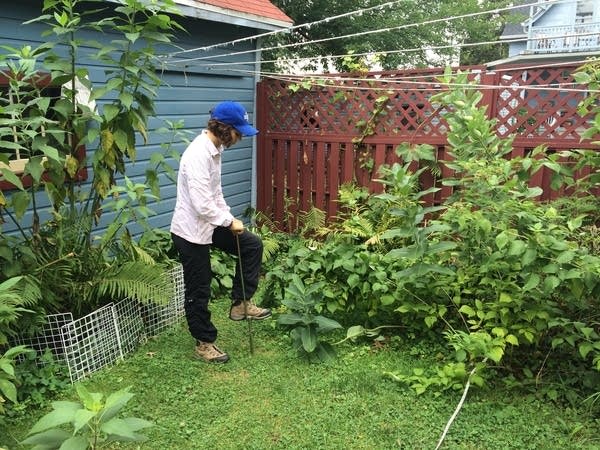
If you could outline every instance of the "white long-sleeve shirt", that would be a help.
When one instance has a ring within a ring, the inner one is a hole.
[[[170,229],[172,233],[190,242],[200,244],[212,244],[212,232],[218,226],[229,226],[234,218],[223,196],[221,184],[221,156],[224,146],[217,148],[209,138],[206,130],[205,130],[193,140],[182,155],[179,166],[176,203]]]

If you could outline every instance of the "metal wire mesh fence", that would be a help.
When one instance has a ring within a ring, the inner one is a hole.
[[[170,269],[170,277],[174,286],[174,295],[168,304],[143,304],[134,299],[124,299],[117,303],[110,303],[81,318],[74,320],[71,313],[51,315],[47,316],[47,323],[38,335],[31,337],[17,337],[12,344],[17,345],[25,345],[41,353],[47,349],[51,350],[57,361],[67,364],[71,382],[79,380],[100,369],[123,359],[125,355],[133,351],[150,336],[158,335],[180,321],[184,314],[184,288],[182,267],[178,265]]]

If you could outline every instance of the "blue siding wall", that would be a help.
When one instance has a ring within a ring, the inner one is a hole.
[[[157,116],[149,120],[149,142],[145,146],[140,137],[136,161],[128,165],[127,176],[135,182],[143,182],[152,153],[161,151],[161,143],[168,140],[169,136],[157,133],[158,128],[166,126],[165,121],[184,121],[185,129],[196,135],[206,125],[210,108],[218,102],[224,100],[236,100],[243,104],[250,114],[250,121],[254,122],[255,79],[253,74],[255,53],[216,58],[220,62],[248,62],[248,64],[234,66],[216,71],[206,67],[206,61],[191,62],[184,68],[178,65],[163,66],[157,61],[156,70],[163,81],[155,101]],[[253,178],[252,167],[254,139],[245,137],[242,142],[227,150],[223,157],[223,185],[224,193],[234,215],[239,217],[251,205],[252,183]],[[23,0],[0,10],[0,43],[15,47],[26,45],[37,46],[46,39],[40,36],[44,26],[37,24],[25,25],[21,23],[41,14],[41,1]],[[256,34],[256,30],[243,27],[180,17],[177,21],[188,31],[177,36],[174,41],[179,48],[196,48]],[[148,206],[157,213],[149,221],[154,226],[168,230],[175,201],[176,186],[162,174],[161,179],[161,200]],[[105,80],[105,68],[94,61],[83,58],[77,62],[88,67],[93,85],[101,85]],[[186,54],[188,58],[227,54],[227,49],[217,48],[208,52],[198,52]],[[235,45],[235,51],[252,50],[255,40]],[[113,219],[109,213],[103,216],[97,231],[101,231]],[[90,34],[86,36],[101,41],[109,41],[111,36]],[[174,142],[174,146],[180,154],[185,148],[184,141]],[[28,227],[31,222],[31,213],[22,220],[22,226]],[[42,205],[46,200],[45,193],[41,193],[37,196]],[[3,232],[11,232],[10,223],[5,223]],[[172,53],[178,49],[171,47],[159,50]],[[178,161],[170,160],[169,164],[176,169]],[[135,224],[131,225],[132,232],[137,232]],[[88,156],[92,155],[93,147],[88,149]],[[98,104],[101,109],[103,103],[101,99]]]

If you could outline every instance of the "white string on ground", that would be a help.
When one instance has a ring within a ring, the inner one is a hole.
[[[459,402],[454,412],[447,423],[439,440],[434,450],[438,450],[442,444],[453,422],[457,416],[464,403],[468,391],[470,386],[470,382],[473,375],[475,374],[477,367],[474,367],[471,371],[467,380],[463,393]]]

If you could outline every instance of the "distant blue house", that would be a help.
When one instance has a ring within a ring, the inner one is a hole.
[[[510,62],[524,62],[538,60],[583,60],[587,57],[600,54],[600,0],[577,0],[557,2],[552,3],[546,0],[518,0],[516,4],[520,3],[524,6],[514,12],[519,14],[520,23],[511,23],[506,26],[500,39],[508,42],[509,50],[509,56],[507,60],[492,62],[491,66]]]
[[[242,39],[290,27],[293,21],[268,0],[236,0],[222,1],[176,0],[184,16],[176,19],[187,30],[174,38],[176,46],[162,49],[166,52],[215,46],[211,50],[204,49],[182,53],[170,59],[171,63],[164,65],[157,62],[156,70],[163,80],[156,101],[157,116],[151,119],[148,145],[138,147],[136,161],[128,168],[128,176],[135,182],[143,182],[151,154],[161,150],[160,143],[167,138],[155,131],[165,125],[165,121],[184,121],[186,129],[196,134],[206,125],[210,108],[219,101],[231,99],[241,102],[249,112],[251,122],[255,122],[255,105],[256,73],[260,59],[260,39]],[[254,206],[256,187],[255,170],[256,140],[247,138],[226,152],[223,159],[223,175],[224,193],[235,215],[239,216],[250,206]],[[44,27],[40,24],[22,24],[42,14],[42,0],[20,0],[0,9],[0,44],[14,47],[37,46],[48,38],[41,36]],[[148,206],[157,213],[150,221],[151,225],[165,229],[169,227],[177,188],[165,177],[161,182],[161,201]],[[102,84],[105,80],[105,67],[94,61],[85,61],[93,84]],[[214,45],[241,39],[235,46],[218,46]],[[98,34],[92,38],[107,42],[112,37]],[[212,67],[207,64],[229,62],[231,66]],[[175,143],[177,150],[183,152],[185,144],[181,141]],[[3,224],[3,232],[11,233],[10,225]],[[24,217],[23,225],[28,226],[32,217]],[[107,214],[100,229],[111,219]],[[173,167],[177,167],[176,161],[171,161]],[[102,107],[101,98],[97,106]],[[111,0],[106,3],[119,3]]]

